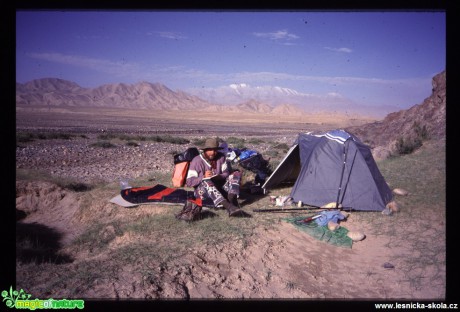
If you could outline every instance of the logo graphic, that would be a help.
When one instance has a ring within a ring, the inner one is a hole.
[[[52,299],[42,300],[36,299],[30,300],[31,294],[27,294],[22,288],[20,291],[14,290],[11,285],[9,291],[4,291],[0,292],[7,307],[11,308],[22,309],[28,309],[32,310],[39,309],[84,309],[84,300],[69,300],[65,299],[59,300]]]
[[[28,300],[31,296],[30,294],[26,294],[22,288],[19,292],[15,290],[13,291],[12,287],[11,285],[9,292],[9,293],[6,291],[2,291],[1,295],[4,298],[3,301],[7,300],[6,301],[6,305],[11,308],[15,306],[15,302],[19,299],[24,300]]]

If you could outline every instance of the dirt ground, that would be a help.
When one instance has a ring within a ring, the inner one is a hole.
[[[73,287],[49,289],[52,284],[50,274],[59,279],[67,273],[89,263],[98,263],[110,260],[110,251],[141,242],[157,243],[154,237],[123,234],[115,235],[117,229],[106,227],[101,235],[113,235],[106,253],[93,253],[89,250],[76,250],[72,243],[85,229],[89,222],[95,221],[102,216],[121,221],[129,212],[130,218],[148,216],[172,216],[172,207],[159,205],[147,205],[125,210],[116,207],[107,200],[116,195],[113,187],[105,190],[102,197],[94,200],[89,208],[81,194],[64,189],[50,182],[38,181],[16,181],[16,208],[28,215],[17,224],[17,236],[44,226],[50,232],[57,232],[56,237],[49,240],[59,241],[55,248],[51,246],[46,252],[61,261],[50,260],[38,264],[17,262],[18,285],[38,297],[50,297],[146,299],[242,299],[268,299],[347,300],[442,300],[445,295],[445,269],[436,273],[436,267],[427,265],[420,274],[424,276],[442,275],[436,282],[426,281],[416,285],[408,278],[400,255],[411,249],[411,241],[389,235],[378,235],[371,222],[362,222],[362,217],[352,213],[341,225],[350,230],[359,230],[366,234],[366,239],[353,243],[352,248],[337,247],[315,239],[281,219],[290,215],[281,215],[272,225],[255,228],[249,241],[229,241],[224,244],[206,245],[187,250],[180,259],[165,267],[151,259],[142,258],[146,263],[133,263],[133,267],[152,266],[155,273],[150,281],[137,270],[127,267],[112,273],[111,283],[97,282],[98,276],[87,277],[95,287],[69,292]],[[277,129],[260,127],[253,130],[260,135],[274,135]],[[378,223],[391,222],[391,217],[373,213]],[[266,208],[269,202],[266,196],[257,204],[244,208],[249,211],[258,205]],[[407,232],[419,232],[419,225],[415,222],[407,225]],[[82,209],[96,212],[92,217],[82,216]],[[439,229],[442,233],[446,221],[439,217]],[[218,218],[227,218],[224,211],[217,211]],[[385,268],[384,263],[391,263],[393,268]],[[62,254],[69,256],[71,260],[66,259]],[[440,254],[440,260],[446,259]],[[397,239],[399,244],[392,244]],[[293,133],[300,129],[292,129]]]
[[[118,272],[113,284],[98,284],[93,288],[77,295],[87,298],[197,298],[259,299],[264,298],[331,299],[438,299],[444,296],[444,288],[428,287],[414,288],[409,280],[404,279],[400,263],[393,259],[410,247],[409,241],[397,248],[387,247],[392,238],[387,236],[368,234],[364,240],[354,243],[351,249],[331,245],[314,239],[291,224],[280,219],[277,223],[269,228],[257,228],[244,249],[241,242],[237,241],[204,248],[195,248],[187,252],[176,267],[167,268],[159,275],[162,279],[147,287],[139,285],[143,277],[134,275],[128,267],[125,272]],[[29,214],[17,229],[26,229],[26,225],[43,225],[60,233],[59,243],[64,251],[74,259],[69,269],[91,260],[104,260],[110,253],[93,255],[87,251],[75,251],[70,244],[82,231],[86,222],[77,217],[81,202],[75,193],[63,190],[53,184],[45,182],[18,183],[18,187],[23,193],[17,194],[17,208]],[[171,207],[147,205],[135,208],[138,215],[171,215]],[[138,242],[141,238],[124,234],[110,242],[110,250]],[[342,225],[348,229],[370,233],[369,224],[357,222],[352,213]],[[93,205],[98,209],[107,210],[111,204],[97,200]],[[70,296],[64,289],[54,289],[52,297]],[[42,273],[36,272],[37,276],[49,274],[49,269],[45,265]],[[132,211],[118,209],[121,218]],[[27,271],[27,265],[19,264],[18,272]],[[389,261],[395,267],[390,269],[382,266]],[[379,213],[378,218],[390,218]],[[425,275],[434,275],[426,271]],[[418,230],[414,223],[413,230]]]

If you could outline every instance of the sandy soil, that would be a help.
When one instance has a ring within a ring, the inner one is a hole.
[[[131,268],[119,272],[111,285],[101,284],[92,289],[77,295],[88,298],[259,298],[350,299],[431,299],[440,298],[445,294],[443,289],[427,287],[414,288],[409,279],[405,280],[401,265],[395,258],[410,247],[409,241],[398,247],[388,247],[392,237],[368,234],[364,240],[353,244],[351,249],[333,246],[316,240],[283,220],[269,228],[257,228],[249,243],[243,249],[242,242],[230,242],[220,245],[195,248],[186,252],[177,265],[162,269],[160,264],[156,264],[158,274],[154,282],[146,285],[141,283],[144,277],[134,274]],[[40,224],[55,230],[61,234],[60,241],[61,249],[72,255],[73,261],[68,270],[96,258],[88,251],[75,252],[69,247],[73,239],[81,233],[87,223],[98,216],[82,218],[79,212],[81,202],[76,194],[62,189],[49,182],[17,182],[17,208],[29,215],[19,223],[23,225]],[[171,215],[171,207],[149,205],[135,208],[138,215]],[[356,222],[353,213],[341,225],[348,229],[371,233],[370,225]],[[110,250],[138,242],[143,238],[124,235],[112,241]],[[111,205],[105,201],[96,201],[91,209],[109,210]],[[65,289],[54,289],[53,296],[69,296]],[[382,265],[389,261],[396,267],[388,270]],[[101,238],[113,232],[114,228],[106,228]],[[18,272],[27,271],[27,265],[19,265]],[[36,272],[38,278],[41,274],[49,274],[49,267],[41,273]],[[123,214],[129,214],[118,209],[118,217],[123,218]],[[39,291],[39,287],[34,290],[34,294]],[[389,218],[379,214],[381,218]]]

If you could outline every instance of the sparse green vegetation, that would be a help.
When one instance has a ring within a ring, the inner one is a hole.
[[[278,150],[274,149],[270,149],[266,152],[265,152],[264,156],[268,157],[275,158],[280,156],[280,152]]]
[[[91,146],[89,147],[104,148],[112,148],[116,147],[116,145],[110,142],[103,141],[99,141],[89,145]]]
[[[205,139],[196,139],[192,141],[192,143],[193,145],[198,147],[204,145],[205,141]]]
[[[264,140],[257,138],[252,138],[248,140],[248,143],[256,145],[261,144],[265,143],[264,142]]]
[[[411,129],[412,130],[412,134],[405,137],[399,137],[396,143],[396,150],[399,155],[404,155],[412,153],[423,145],[423,142],[430,138],[427,130],[426,125],[421,126],[418,122],[414,122]]]
[[[139,143],[138,143],[134,141],[128,141],[126,144],[126,146],[139,147]]]
[[[114,140],[116,139],[124,141],[131,141],[129,142],[138,141],[143,141],[162,142],[176,144],[187,144],[191,142],[187,139],[178,137],[174,137],[170,135],[166,135],[160,136],[159,135],[153,136],[131,135],[122,134],[106,133],[107,134],[102,134],[97,137],[100,140]]]
[[[80,182],[70,178],[59,178],[51,175],[47,172],[38,170],[22,169],[16,169],[16,180],[37,181],[43,181],[53,183],[57,185],[62,188],[72,191],[77,192],[84,192],[89,191],[98,186],[94,185]]]
[[[53,132],[42,133],[38,132],[20,132],[16,133],[16,142],[19,143],[24,143],[31,142],[35,140],[53,140],[55,139],[70,140],[78,135],[76,135],[67,133]],[[84,138],[86,136],[80,135]]]
[[[269,167],[270,172],[273,172],[278,166],[281,162],[281,160],[275,160],[271,159],[269,163],[268,169]],[[279,155],[275,155],[274,157],[278,156]]]
[[[230,147],[235,148],[242,149],[246,147],[245,145],[247,144],[251,144],[256,145],[265,143],[263,142],[265,141],[259,138],[251,138],[247,140],[243,138],[240,138],[231,136],[226,139],[225,139],[218,137],[217,138],[219,142],[225,141]],[[194,146],[201,146],[205,143],[205,139],[196,139],[192,142]]]
[[[285,151],[289,150],[289,146],[285,143],[280,143],[273,145],[273,149],[285,150]]]
[[[241,149],[245,147],[246,140],[243,138],[232,137],[228,137],[226,141],[229,145],[233,146],[233,148],[236,148]]]
[[[277,166],[281,160],[286,154],[289,149],[289,146],[285,143],[272,143],[272,144],[271,148],[267,150],[264,154],[265,157],[269,157],[270,159],[270,168],[272,171],[276,169]]]
[[[78,248],[82,248],[87,249],[91,251],[96,250],[99,252],[103,251],[106,246],[118,236],[122,236],[124,232],[121,221],[111,221],[106,223],[97,222],[88,226],[85,232],[76,239],[74,243]]]

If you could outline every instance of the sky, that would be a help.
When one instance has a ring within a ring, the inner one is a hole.
[[[133,83],[142,82],[161,83],[173,90],[191,91],[202,89],[210,90],[233,84],[245,84],[253,88],[265,86],[288,88],[302,94],[341,97],[358,104],[371,106],[390,105],[405,109],[420,103],[431,94],[433,76],[446,69],[446,13],[442,11],[376,11],[372,12],[354,11],[121,11],[16,11],[16,82],[22,83],[41,78],[58,78],[72,81],[87,89],[111,83]]]

